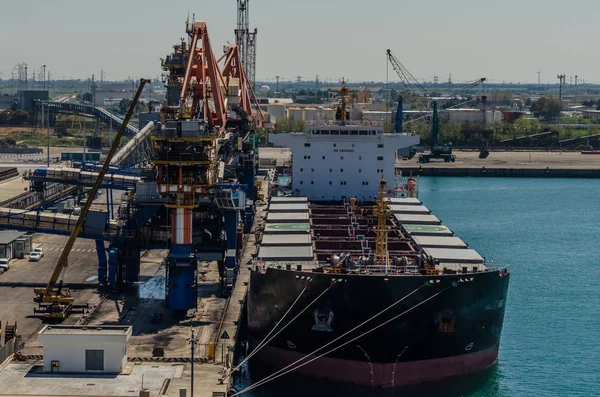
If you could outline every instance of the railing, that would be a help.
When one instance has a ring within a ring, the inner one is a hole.
[[[8,341],[7,341],[5,345],[0,348],[0,366],[9,358],[14,354],[15,348],[15,339],[13,338]]]
[[[211,160],[209,155],[204,153],[159,153],[154,155],[154,160],[158,161],[181,162],[210,162]]]
[[[376,121],[354,120],[347,121],[343,125],[341,121],[325,120],[311,120],[305,122],[305,126],[364,126],[379,127],[383,127],[384,123],[380,121]]]

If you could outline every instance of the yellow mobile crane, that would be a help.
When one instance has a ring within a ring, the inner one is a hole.
[[[63,280],[58,281],[61,275],[68,265],[68,257],[74,244],[76,239],[84,224],[86,216],[98,191],[112,159],[119,145],[119,143],[130,120],[145,84],[150,80],[141,79],[140,84],[128,110],[122,125],[113,141],[112,145],[92,189],[89,193],[89,197],[85,204],[67,241],[46,288],[38,288],[34,289],[35,296],[33,301],[39,304],[40,309],[35,311],[35,313],[43,313],[44,318],[55,319],[65,319],[74,307],[73,303],[74,299],[69,289],[62,287]]]

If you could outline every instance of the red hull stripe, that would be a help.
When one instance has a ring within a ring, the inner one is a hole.
[[[473,373],[484,369],[496,361],[498,354],[498,345],[481,351],[451,357],[407,362],[379,364],[325,357],[316,360],[296,370],[298,372],[306,375],[335,381],[380,387],[396,387],[436,381]],[[266,346],[256,354],[257,358],[277,368],[283,368],[305,356],[300,353]],[[257,342],[251,345],[256,346]]]

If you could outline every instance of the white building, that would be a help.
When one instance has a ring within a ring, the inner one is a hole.
[[[448,109],[449,119],[457,122],[461,124],[467,122],[477,122],[475,121],[481,122],[485,126],[491,126],[495,124],[501,124],[503,119],[503,114],[500,110],[496,110],[468,109],[465,108],[461,109]]]
[[[383,174],[389,188],[393,188],[395,177],[396,151],[400,149],[419,144],[419,136],[403,134],[383,134],[383,127],[373,126],[313,126],[305,133],[269,134],[269,141],[276,146],[289,147],[292,151],[292,188],[300,195],[316,201],[341,200],[345,198],[355,197],[359,200],[373,200],[378,195],[378,184]]]
[[[128,341],[132,334],[132,326],[87,326],[46,325],[38,334],[38,338],[43,346],[43,367],[45,372],[98,373],[121,373],[125,368],[127,361],[127,347]]]

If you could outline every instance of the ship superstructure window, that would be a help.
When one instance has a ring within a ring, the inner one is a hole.
[[[337,144],[335,143],[334,142],[333,147],[337,147]]]
[[[311,159],[311,156],[310,155],[306,156],[305,154],[304,159]]]
[[[314,168],[311,168],[311,172],[314,172]]]
[[[303,168],[300,168],[300,172],[303,172]]]
[[[359,156],[358,159],[361,160],[362,160],[362,156]]]
[[[332,185],[332,181],[329,181],[329,185]]]
[[[314,181],[311,181],[311,185],[314,185]]]
[[[383,160],[384,159],[383,156],[379,156],[378,155],[377,160]]]
[[[342,181],[341,180],[340,185],[345,185],[348,183],[346,181]]]
[[[367,182],[362,182],[363,187],[365,185],[369,185],[369,184],[368,180]]]
[[[340,172],[344,172],[344,169],[340,169]]]
[[[304,147],[309,147],[312,145],[309,143],[304,143]]]
[[[361,173],[362,171],[362,169],[359,169],[358,172]]]
[[[343,160],[344,158],[344,156],[340,156],[340,159]]]
[[[300,181],[301,186],[303,183],[303,181]]]
[[[329,172],[332,172],[332,169],[330,167]]]
[[[325,160],[325,156],[322,156],[322,159]]]
[[[383,148],[384,146],[384,144],[381,144],[381,143],[376,146],[379,148]]]

